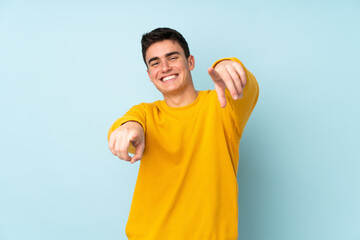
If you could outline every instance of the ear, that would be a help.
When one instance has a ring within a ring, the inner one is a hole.
[[[188,66],[190,71],[192,71],[195,67],[195,59],[193,55],[190,55],[188,58]]]

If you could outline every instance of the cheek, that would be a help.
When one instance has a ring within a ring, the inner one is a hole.
[[[148,75],[151,81],[154,82],[156,78],[157,74],[157,71],[152,71],[147,73],[149,74]]]
[[[153,75],[153,71],[151,70],[152,71],[148,70],[147,69],[147,73],[150,79]]]
[[[182,65],[178,67],[181,69],[188,70],[189,68],[189,64],[185,62],[184,62],[180,64]]]

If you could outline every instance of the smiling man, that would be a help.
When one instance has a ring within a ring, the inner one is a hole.
[[[238,235],[238,199],[237,173],[241,135],[257,101],[259,91],[256,79],[237,58],[221,59],[215,62],[208,72],[215,85],[215,90],[198,91],[194,88],[191,72],[195,66],[195,58],[190,54],[187,42],[179,32],[168,28],[158,28],[142,36],[142,52],[148,75],[151,81],[162,94],[165,99],[150,103],[142,103],[133,107],[110,127],[108,136],[110,149],[113,154],[124,160],[132,163],[141,159],[140,166],[126,229],[127,238],[134,240],[236,240]],[[129,157],[129,151],[135,155]]]
[[[188,105],[196,99],[199,92],[195,91],[190,72],[195,68],[195,61],[192,55],[186,57],[184,51],[178,43],[171,40],[162,40],[164,41],[153,43],[147,50],[145,59],[149,69],[147,70],[149,77],[152,82],[163,95],[166,102],[170,107],[180,107]]]

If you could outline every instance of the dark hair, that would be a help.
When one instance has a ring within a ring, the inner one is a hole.
[[[186,59],[190,56],[190,53],[188,45],[184,37],[177,31],[173,29],[167,28],[157,28],[143,35],[141,41],[142,49],[142,53],[143,59],[147,67],[146,59],[145,58],[147,49],[153,44],[160,41],[167,40],[172,40],[177,42],[182,48],[185,54]]]

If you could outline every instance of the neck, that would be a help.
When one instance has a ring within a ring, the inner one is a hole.
[[[169,107],[183,107],[188,105],[194,102],[196,99],[198,95],[199,91],[197,91],[193,88],[186,91],[183,91],[182,93],[167,95],[163,95],[166,103]]]

